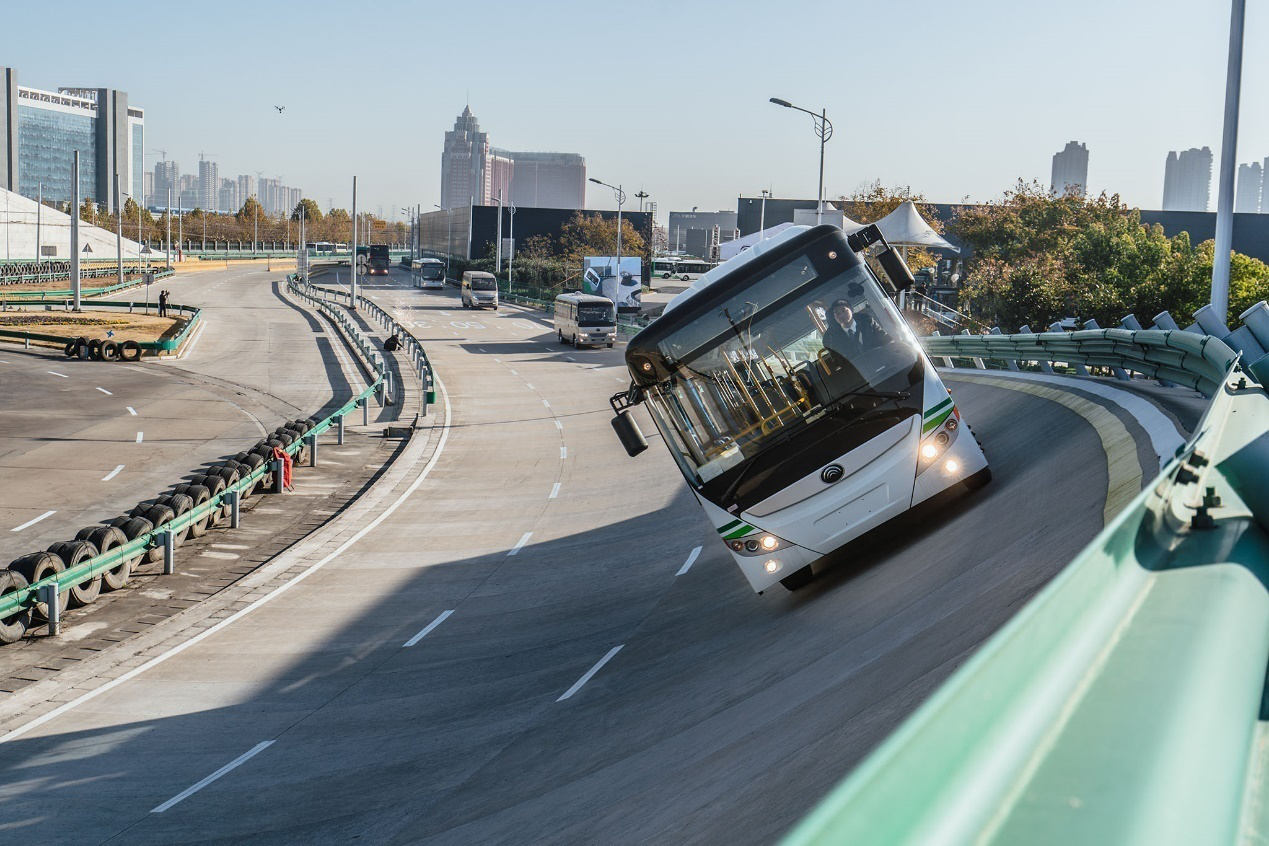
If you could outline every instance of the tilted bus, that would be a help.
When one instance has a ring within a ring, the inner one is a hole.
[[[632,381],[628,392],[612,397],[615,430],[632,456],[648,445],[628,412],[631,406],[644,402],[685,479],[755,592],[779,582],[792,591],[811,581],[811,564],[884,522],[946,491],[972,489],[990,480],[988,462],[936,370],[889,297],[895,286],[878,278],[856,251],[876,244],[886,248],[877,257],[889,278],[910,286],[911,274],[873,226],[849,237],[835,226],[792,227],[714,269],[668,303],[662,316],[629,341],[625,357]]]

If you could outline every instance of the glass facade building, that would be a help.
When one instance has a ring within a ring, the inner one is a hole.
[[[80,195],[86,199],[92,196],[96,183],[95,118],[65,111],[19,105],[18,113],[19,194],[36,199],[43,185],[42,195],[45,200],[61,203],[69,203],[72,196],[72,151],[80,150]]]
[[[132,176],[131,196],[138,198],[138,202],[143,202],[146,195],[144,178],[146,172],[144,156],[145,148],[144,138],[145,134],[143,120],[136,119],[133,115],[136,110],[130,109],[131,137],[131,154]],[[121,179],[120,190],[127,191],[127,183]]]

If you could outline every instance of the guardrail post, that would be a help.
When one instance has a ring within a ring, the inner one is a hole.
[[[1019,370],[1019,367],[1016,361],[1007,359],[1006,364],[1009,370],[1015,372]],[[991,327],[990,334],[995,335],[1001,335],[1003,334],[999,327]]]
[[[944,356],[942,357],[943,367],[950,369],[955,369],[955,366],[951,357]],[[931,337],[941,337],[941,333],[936,330],[931,333]]]
[[[337,432],[337,445],[345,445],[345,420],[346,414],[340,414],[337,418],[337,423],[338,427]]]
[[[421,416],[425,418],[428,414],[429,396],[429,392],[431,388],[431,372],[425,366],[420,365],[420,380],[422,388],[421,395]]]
[[[363,426],[368,426],[369,422],[369,396],[363,397],[361,401],[363,413]]]
[[[1078,362],[1066,362],[1075,369],[1077,374],[1086,377],[1091,375],[1083,364]],[[1049,331],[1054,332],[1065,333],[1065,330],[1057,320],[1049,326]]]
[[[1116,379],[1123,381],[1130,381],[1131,377],[1125,369],[1121,367],[1110,367]],[[1100,330],[1101,328],[1096,319],[1085,320],[1084,328],[1090,330]]]
[[[1165,310],[1157,315],[1153,318],[1153,325],[1156,329],[1168,331],[1179,331],[1180,328],[1169,312]]]
[[[318,440],[316,434],[311,434],[306,436],[310,459],[309,464],[310,467],[316,467],[318,459],[317,453],[318,445]]]
[[[53,581],[39,589],[40,601],[45,603],[47,607],[48,628],[50,637],[60,635],[61,623],[61,611],[59,597],[59,588],[57,582]]]
[[[979,369],[985,370],[986,368],[983,358],[975,357],[972,360],[976,368]],[[968,329],[964,329],[960,334],[966,336],[973,334]]]
[[[1043,360],[1037,360],[1036,362],[1043,373],[1052,375],[1054,371],[1050,362]],[[1034,334],[1028,325],[1023,325],[1019,330],[1019,334]]]
[[[275,458],[271,462],[274,483],[272,492],[276,494],[284,493],[284,475],[285,469],[283,459]]]
[[[384,370],[384,401],[389,403],[392,392],[393,379],[391,371]]]
[[[237,489],[226,491],[226,498],[230,508],[230,529],[236,529],[240,528],[241,509],[240,508],[240,495]]]
[[[158,538],[163,550],[163,565],[162,574],[171,576],[174,572],[174,553],[175,549],[174,534],[169,530],[158,533]]]

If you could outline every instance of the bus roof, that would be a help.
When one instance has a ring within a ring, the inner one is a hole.
[[[612,305],[612,301],[605,297],[581,292],[562,293],[556,297],[556,301],[564,300],[580,304],[596,304],[600,303]]]
[[[726,278],[731,272],[800,234],[809,230],[810,226],[800,225],[788,227],[774,237],[759,242],[751,248],[728,260],[717,265],[702,275],[668,302],[663,310],[663,315],[690,299],[701,291]]]
[[[444,261],[442,260],[430,257],[422,257],[415,259],[415,262],[421,264],[444,264]]]

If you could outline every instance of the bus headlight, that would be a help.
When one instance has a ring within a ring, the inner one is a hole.
[[[931,442],[926,442],[921,448],[921,456],[928,461],[932,460],[938,456],[939,450],[935,444]]]
[[[958,432],[958,412],[954,407],[944,420],[932,431],[925,436],[919,448],[918,474],[932,467],[947,451],[956,439]],[[942,465],[945,472],[954,474],[959,468],[959,463],[952,459]]]
[[[776,549],[779,542],[774,536],[766,535],[761,540],[761,545],[764,550],[768,551],[772,551]]]
[[[959,471],[959,463],[954,459],[949,459],[944,465],[944,470],[950,474],[954,474]]]
[[[764,566],[766,572],[774,574],[780,570],[782,566],[781,562],[772,558],[766,562]]]

